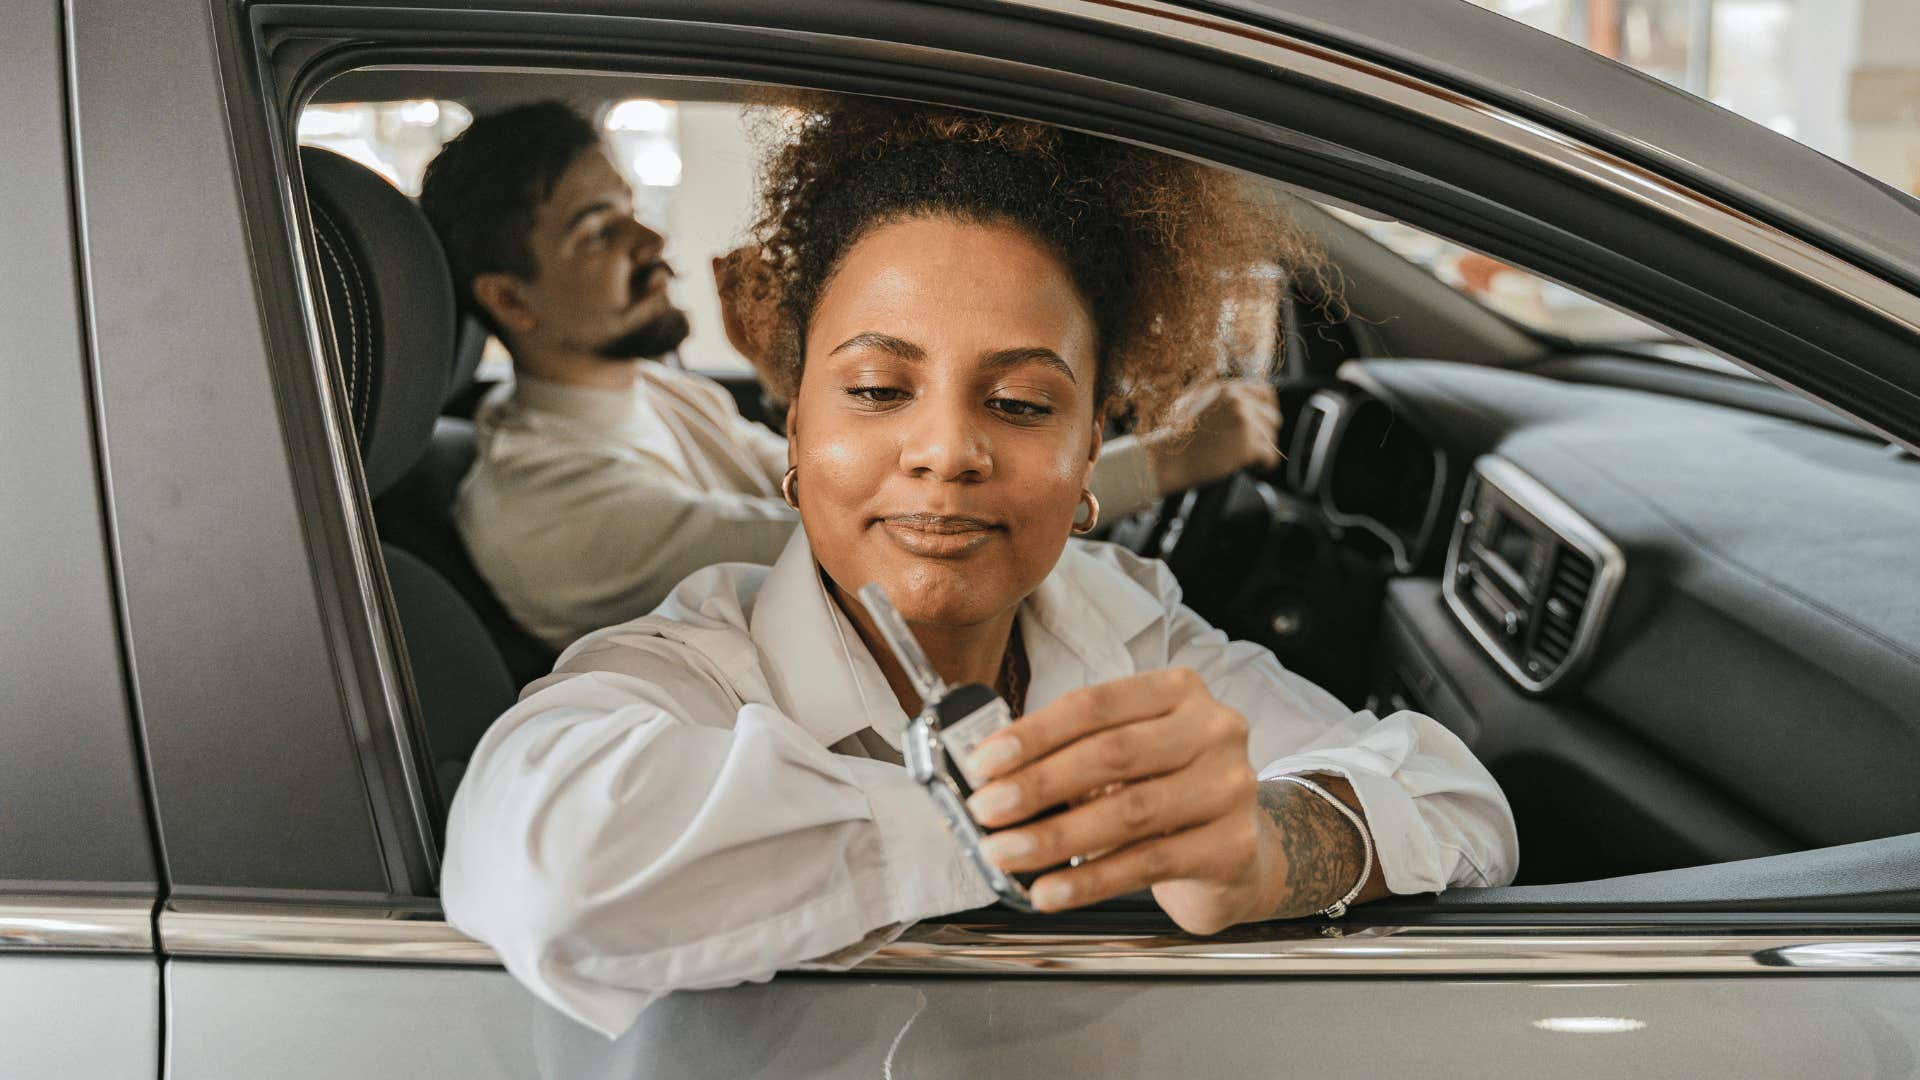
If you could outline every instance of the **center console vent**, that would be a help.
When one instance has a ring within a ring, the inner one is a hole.
[[[1495,455],[1480,457],[1466,486],[1445,569],[1443,592],[1453,614],[1511,678],[1528,691],[1544,692],[1574,672],[1591,654],[1626,568],[1619,548],[1582,516],[1517,466]]]
[[[1554,571],[1548,583],[1546,601],[1542,608],[1538,631],[1525,657],[1528,670],[1552,670],[1561,666],[1571,652],[1582,615],[1590,603],[1594,574],[1593,561],[1573,549],[1561,546],[1556,553]]]
[[[1313,496],[1319,487],[1329,455],[1330,445],[1345,407],[1344,399],[1336,393],[1323,390],[1312,394],[1305,403],[1298,417],[1288,459],[1288,484],[1295,492],[1304,496]]]

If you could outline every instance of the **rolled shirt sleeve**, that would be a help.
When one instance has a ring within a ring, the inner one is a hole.
[[[1145,445],[1137,437],[1129,435],[1106,440],[1089,476],[1088,487],[1099,502],[1103,519],[1111,521],[1127,514],[1153,506],[1161,494]]]
[[[591,670],[540,687],[496,723],[479,746],[449,816],[442,892],[449,923],[495,948],[509,972],[555,1008],[611,1036],[625,1030],[644,1007],[664,992],[764,980],[785,967],[853,964],[920,918],[989,903],[993,896],[945,829],[930,801],[899,766],[834,754],[779,711],[764,705],[714,709],[723,692],[702,693],[691,677],[672,689],[628,675]],[[730,717],[730,727],[687,720],[687,716]]]

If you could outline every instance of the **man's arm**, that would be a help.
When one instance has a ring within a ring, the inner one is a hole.
[[[561,647],[585,633],[647,614],[688,574],[722,561],[772,564],[792,535],[798,516],[778,498],[711,492],[682,483],[648,461],[568,454],[538,463],[519,462],[496,484],[470,491],[457,508],[456,520],[478,567],[516,619],[547,642]]]

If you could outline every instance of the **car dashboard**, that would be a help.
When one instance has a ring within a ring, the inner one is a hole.
[[[1377,605],[1364,701],[1379,711],[1410,707],[1438,718],[1474,747],[1507,789],[1522,829],[1523,882],[1573,881],[1775,854],[1920,830],[1920,789],[1910,778],[1920,751],[1920,464],[1871,439],[1793,418],[1637,388],[1432,360],[1368,360],[1345,363],[1337,383],[1314,390],[1293,413],[1287,465],[1276,482],[1295,522],[1309,518],[1331,545],[1378,568],[1375,590],[1320,593],[1290,625],[1328,625],[1332,604]],[[1314,656],[1268,637],[1283,661],[1309,669]]]

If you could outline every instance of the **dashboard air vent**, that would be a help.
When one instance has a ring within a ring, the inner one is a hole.
[[[1317,487],[1324,462],[1322,451],[1332,432],[1329,425],[1339,406],[1339,400],[1323,391],[1310,397],[1303,407],[1293,440],[1288,462],[1288,482],[1295,492],[1310,496]]]
[[[1514,682],[1529,693],[1547,693],[1592,659],[1627,569],[1623,550],[1559,496],[1510,461],[1490,453],[1476,460],[1464,491],[1442,579],[1444,600],[1462,627]]]
[[[1535,677],[1547,675],[1564,663],[1572,648],[1580,622],[1591,597],[1595,573],[1592,561],[1567,545],[1560,544],[1556,553],[1554,566],[1532,645],[1526,657],[1526,666]]]

